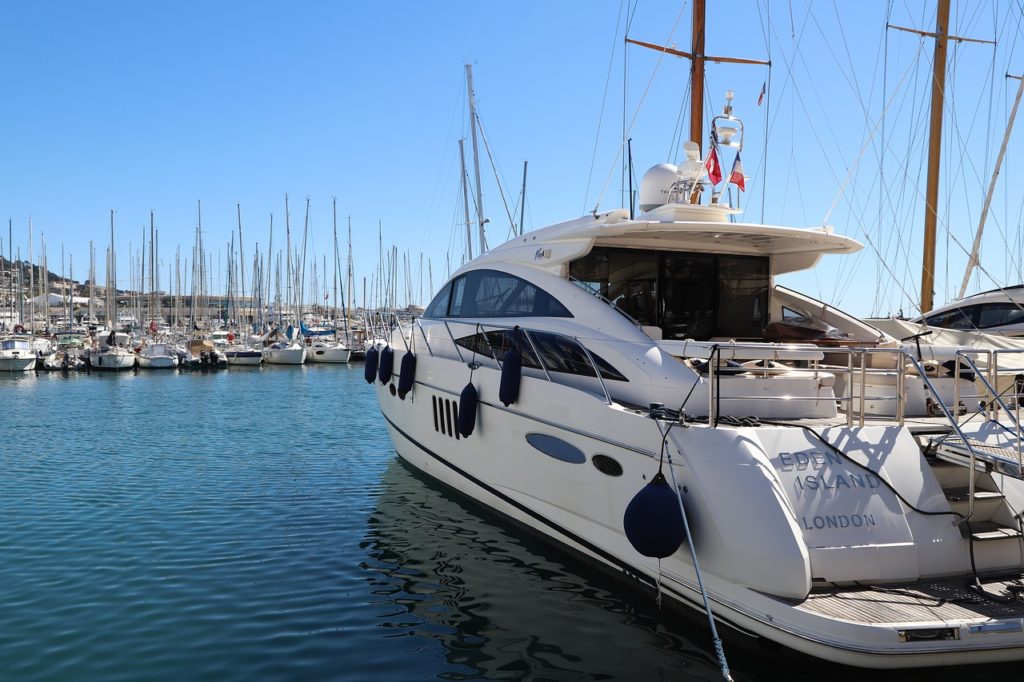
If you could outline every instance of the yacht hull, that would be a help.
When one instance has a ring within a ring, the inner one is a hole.
[[[814,607],[830,597],[829,578],[851,582],[860,570],[866,580],[919,585],[928,566],[946,564],[950,573],[970,570],[966,543],[947,517],[905,517],[899,503],[875,479],[854,466],[810,459],[797,471],[808,437],[799,429],[688,426],[667,432],[645,412],[609,403],[599,395],[524,376],[518,400],[508,407],[497,400],[501,372],[482,366],[470,372],[462,362],[420,356],[414,389],[402,398],[393,389],[398,380],[373,382],[397,455],[421,472],[552,542],[652,591],[658,589],[678,607],[704,610],[697,577],[687,544],[661,562],[639,555],[624,535],[622,514],[633,497],[662,467],[680,480],[701,572],[716,619],[747,635],[763,637],[808,655],[858,667],[898,668],[999,662],[1024,658],[1024,639],[1018,619],[1000,620],[985,612],[923,616],[908,605],[883,618],[831,613]],[[911,481],[925,464],[910,433],[898,425],[863,430],[838,425],[827,435],[832,442],[857,442],[885,462],[878,480]],[[471,381],[480,395],[473,433],[464,437],[458,430],[458,411],[463,381]],[[841,496],[811,495],[811,485],[835,486],[836,476],[863,488]],[[929,509],[942,504],[937,484],[929,484],[914,502]],[[833,513],[822,510],[837,499],[865,512]],[[875,546],[849,547],[842,544],[855,536],[874,538]],[[999,647],[979,623],[1005,628]],[[660,461],[663,438],[674,461]],[[927,537],[929,542],[914,543],[913,537]],[[618,469],[597,462],[616,461]]]
[[[37,360],[32,354],[27,356],[16,356],[0,357],[0,372],[17,372],[30,371],[35,369]]]
[[[306,356],[306,348],[286,348],[282,349],[266,348],[262,350],[263,361],[269,364],[294,365],[301,365],[305,362]]]
[[[352,354],[349,349],[341,347],[319,347],[315,346],[308,349],[307,356],[307,361],[315,363],[330,363],[339,364],[348,363]]]
[[[176,368],[178,363],[176,358],[171,356],[145,357],[139,355],[138,362],[139,367],[143,369],[169,369]]]
[[[228,364],[234,366],[259,366],[263,361],[263,353],[257,350],[237,351],[228,350],[224,352],[227,359]]]
[[[100,353],[91,357],[91,369],[102,371],[123,371],[133,369],[136,363],[136,356],[132,354],[120,354]]]

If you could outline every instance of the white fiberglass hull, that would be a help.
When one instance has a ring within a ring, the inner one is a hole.
[[[137,356],[130,352],[125,351],[121,352],[100,352],[90,356],[91,360],[91,368],[95,370],[108,371],[120,371],[132,369],[136,363]]]
[[[319,347],[314,345],[308,349],[307,356],[308,361],[316,363],[331,363],[340,364],[349,362],[351,355],[351,351],[346,348],[338,346],[333,346]]]
[[[229,350],[224,351],[228,364],[234,366],[259,366],[263,361],[263,352],[251,349],[247,350]]]
[[[172,369],[178,367],[178,361],[176,357],[170,356],[152,356],[138,355],[138,361],[139,367],[143,369]]]
[[[303,347],[289,347],[287,348],[264,348],[262,352],[264,362],[271,364],[294,365],[301,365],[305,362],[306,356],[306,349]]]
[[[904,621],[862,618],[846,602],[840,615],[814,608],[814,584],[822,591],[830,582],[913,582],[930,570],[969,573],[971,557],[965,540],[948,517],[909,514],[882,481],[903,489],[923,509],[948,509],[936,482],[919,482],[924,458],[905,427],[848,428],[840,422],[826,431],[829,441],[857,445],[846,449],[853,455],[868,453],[857,466],[835,458],[800,428],[677,426],[667,439],[674,466],[659,461],[666,423],[653,420],[645,412],[607,403],[602,397],[557,383],[523,376],[518,401],[507,407],[497,400],[500,372],[483,366],[471,375],[464,363],[419,353],[414,390],[403,396],[378,380],[373,383],[397,453],[412,466],[550,540],[662,593],[680,606],[701,610],[701,593],[687,543],[661,562],[640,555],[625,537],[622,515],[632,499],[661,468],[671,483],[670,468],[685,489],[684,498],[705,585],[716,618],[743,633],[766,638],[806,654],[850,665],[875,668],[900,668],[994,662],[1024,658],[1024,637],[1019,619],[1002,620],[964,612],[959,621],[927,611]],[[480,393],[474,431],[467,438],[458,433],[459,392],[470,379]],[[985,559],[1013,566],[1017,557]]]
[[[23,355],[19,356],[0,356],[0,372],[17,372],[30,371],[35,369],[37,360],[34,355]]]

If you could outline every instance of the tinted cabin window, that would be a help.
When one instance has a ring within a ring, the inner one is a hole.
[[[457,339],[459,345],[479,355],[503,361],[506,353],[518,344],[523,356],[522,366],[541,370],[541,365],[536,353],[541,355],[543,366],[549,372],[572,374],[591,377],[595,376],[593,366],[586,354],[574,340],[564,336],[545,332],[530,331],[531,344],[522,333],[507,329],[490,330]],[[591,352],[590,355],[600,370],[603,380],[628,381],[623,375],[604,359]]]
[[[970,330],[977,328],[976,324],[972,318],[976,307],[967,307],[954,309],[927,317],[926,322],[931,326],[953,329]]]
[[[424,313],[424,318],[439,318],[447,316],[448,309],[451,291],[451,283],[444,286],[437,294],[433,300],[426,309]]]
[[[572,317],[571,313],[551,295],[527,281],[509,274],[491,270],[476,270],[459,277],[437,295],[423,315],[428,318],[472,318],[541,316],[546,317]]]
[[[998,303],[986,304],[979,306],[980,310],[978,317],[978,327],[982,329],[1014,324],[1020,324],[1024,323],[1024,310],[1019,306],[1011,302]]]
[[[767,320],[769,279],[769,261],[768,257],[720,255],[676,252],[669,253],[595,247],[590,254],[570,264],[570,274],[611,300],[642,324],[660,327],[665,339],[707,339],[715,337],[760,339]]]

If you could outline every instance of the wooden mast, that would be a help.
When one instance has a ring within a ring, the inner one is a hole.
[[[705,65],[705,0],[694,0],[693,7],[693,15],[691,53],[692,74],[691,81],[691,104],[690,108],[691,126],[690,140],[695,141],[699,145],[703,139],[702,110],[704,95]]]
[[[952,39],[961,42],[991,43],[992,41],[972,39],[949,34],[950,0],[937,0],[936,31],[932,33],[889,24],[889,28],[935,38],[930,118],[929,153],[927,172],[926,197],[922,267],[920,312],[926,313],[933,309],[938,191],[944,94],[948,41]]]
[[[943,112],[943,107],[950,0],[939,0],[936,24],[930,119],[929,152],[927,174],[922,276],[921,285],[921,314],[926,313],[933,309],[935,250],[936,244],[937,206]]]
[[[705,12],[706,0],[694,0],[691,52],[687,52],[668,47],[633,39],[626,37],[625,42],[648,48],[678,57],[690,59],[692,63],[691,73],[690,130],[690,139],[700,145],[703,137],[703,109],[705,69],[706,62],[721,63],[748,64],[771,66],[769,61],[730,57],[709,56],[705,55]]]

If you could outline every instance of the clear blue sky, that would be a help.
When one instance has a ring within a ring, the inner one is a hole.
[[[636,6],[594,0],[499,3],[477,2],[343,2],[7,3],[3,8],[0,128],[0,216],[13,220],[14,248],[28,258],[28,217],[33,220],[35,260],[44,234],[50,271],[61,271],[60,253],[74,257],[74,279],[86,279],[90,239],[95,242],[99,282],[109,237],[109,210],[115,209],[119,287],[126,287],[153,210],[160,239],[162,289],[178,249],[190,261],[200,199],[205,243],[216,267],[222,268],[240,204],[248,260],[256,242],[266,252],[270,215],[274,216],[274,252],[284,245],[284,195],[290,196],[293,239],[301,237],[307,196],[311,205],[310,257],[331,259],[331,197],[337,197],[340,236],[351,214],[358,300],[378,264],[378,224],[387,250],[393,244],[412,260],[413,294],[420,290],[419,257],[432,264],[435,288],[463,255],[457,143],[468,131],[464,63],[473,63],[479,113],[511,208],[518,200],[523,161],[528,161],[526,230],[623,204],[619,154],[625,112],[638,176],[650,165],[678,158],[677,127],[687,94],[688,62],[632,47],[624,70],[622,37],[629,10],[632,38],[689,49],[690,3],[643,2]],[[884,29],[885,22],[934,30],[934,2],[739,2],[708,4],[708,54],[772,59],[773,67],[709,66],[707,110],[720,107],[725,89],[736,90],[736,112],[747,124],[748,220],[796,225],[834,224],[837,231],[874,245],[860,255],[789,280],[790,285],[861,314],[905,311],[919,279],[922,172],[931,41]],[[1021,10],[1006,3],[954,3],[954,33],[1001,41],[996,48],[965,43],[951,50],[951,103],[947,107],[944,201],[936,301],[942,303],[958,285],[966,258],[951,238],[969,245],[1016,87],[1001,76],[1024,69],[1015,44]],[[1020,192],[1013,187],[1022,130],[1013,140],[986,234],[985,269],[1007,284],[1019,283]],[[510,228],[486,157],[484,197],[491,246],[506,240]],[[764,82],[771,84],[766,106],[755,106]]]

